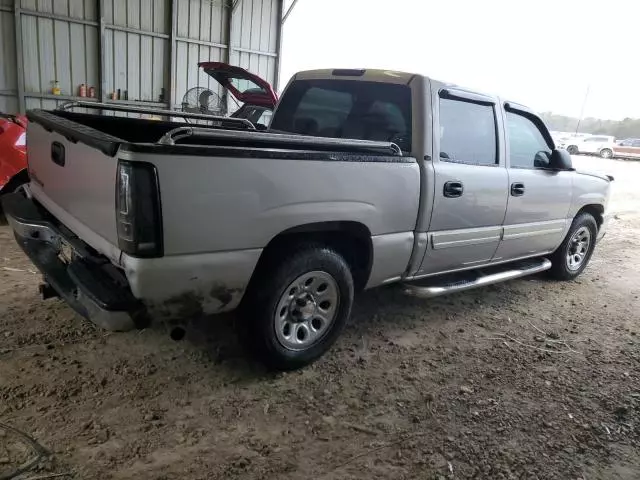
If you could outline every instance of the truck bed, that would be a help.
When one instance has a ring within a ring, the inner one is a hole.
[[[71,140],[82,142],[99,149],[112,157],[120,147],[127,144],[169,144],[228,147],[261,148],[274,148],[294,150],[312,150],[325,152],[374,155],[379,156],[402,156],[400,151],[393,143],[285,134],[274,132],[263,132],[235,127],[205,126],[181,122],[80,113],[62,110],[47,111],[33,110],[28,113],[29,120],[39,124],[48,130],[54,130]],[[175,130],[190,131],[198,134],[183,135],[179,140],[166,142],[167,134]]]
[[[369,276],[369,287],[402,275],[411,255],[420,194],[420,174],[416,159],[401,154],[393,143],[361,141],[187,125],[183,123],[53,111],[31,111],[28,131],[30,191],[35,199],[63,225],[97,252],[107,257],[126,274],[134,296],[150,305],[194,293],[203,312],[209,313],[232,308],[237,304],[263,249],[277,236],[299,226],[345,222],[364,228],[371,239],[373,252],[379,260]],[[116,212],[116,186],[122,162],[149,165],[156,173],[161,220],[157,226],[161,232],[162,251],[158,258],[141,259],[127,254],[119,246]],[[233,301],[221,302],[209,294],[213,285],[224,286],[225,291],[233,291]]]

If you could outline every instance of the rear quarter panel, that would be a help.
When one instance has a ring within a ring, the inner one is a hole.
[[[26,146],[16,146],[16,143],[25,130],[22,126],[8,120],[0,119],[0,189],[5,185],[18,173],[27,168],[26,153]]]
[[[136,154],[130,159],[154,163],[158,170],[163,216],[165,255],[174,255],[247,249],[263,248],[278,234],[290,228],[310,223],[333,221],[355,221],[366,225],[373,236],[403,232],[412,232],[415,227],[420,193],[418,165],[413,161],[406,163],[351,161],[330,161],[164,155]]]
[[[372,234],[373,261],[368,288],[399,277],[405,272],[411,256],[420,195],[420,177],[417,163],[412,159],[406,163],[299,160],[268,158],[239,158],[140,154],[130,153],[127,160],[151,162],[157,166],[162,205],[165,257],[156,261],[130,259],[123,255],[123,264],[135,295],[157,311],[174,310],[174,315],[188,305],[195,305],[198,313],[213,313],[229,310],[238,305],[264,247],[279,234],[291,228],[318,222],[350,221],[364,224]]]

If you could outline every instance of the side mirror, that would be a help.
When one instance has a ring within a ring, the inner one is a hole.
[[[549,166],[549,168],[556,170],[573,170],[572,163],[572,159],[570,154],[566,150],[557,148],[552,151]]]

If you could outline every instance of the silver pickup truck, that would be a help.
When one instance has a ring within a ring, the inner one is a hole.
[[[410,294],[428,298],[548,270],[555,279],[572,280],[586,268],[598,239],[604,235],[611,177],[578,173],[565,150],[556,149],[546,127],[535,113],[521,105],[414,74],[376,70],[323,70],[298,73],[290,82],[278,104],[269,131],[257,131],[247,122],[220,119],[203,125],[179,123],[173,116],[154,120],[75,112],[71,109],[29,112],[28,138],[29,183],[24,191],[4,197],[4,211],[20,245],[44,275],[43,296],[60,296],[79,313],[105,328],[122,331],[153,319],[184,319],[238,308],[242,337],[266,364],[283,370],[307,365],[328,350],[349,318],[355,291],[398,282]]]

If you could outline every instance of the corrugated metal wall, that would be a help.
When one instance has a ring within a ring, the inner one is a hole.
[[[186,90],[196,86],[205,86],[222,96],[220,89],[197,65],[199,61],[222,61],[241,66],[273,83],[277,81],[279,32],[283,0],[0,0],[0,111],[15,111],[19,108],[53,108],[59,103],[78,98],[80,84],[96,87],[96,100],[130,103],[146,102],[154,106],[179,108]],[[59,82],[61,96],[53,96],[52,91],[53,81]]]
[[[0,0],[0,111],[9,112],[14,112],[18,111],[18,97],[16,67],[16,53],[13,4],[13,0]]]

